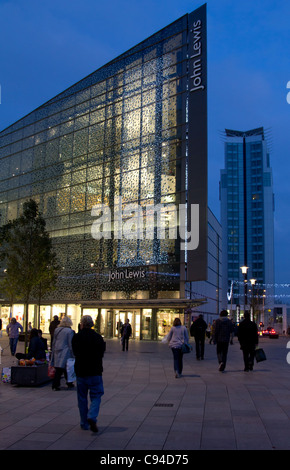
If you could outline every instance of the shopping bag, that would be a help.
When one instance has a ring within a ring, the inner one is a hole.
[[[263,349],[261,348],[259,348],[255,350],[255,357],[257,362],[261,362],[267,360],[266,355]]]
[[[183,343],[182,346],[182,353],[185,354],[190,353],[192,350],[192,346],[186,343]]]
[[[11,367],[3,367],[2,372],[1,378],[3,383],[11,383]]]
[[[73,358],[69,358],[67,361],[66,365],[67,377],[67,382],[70,383],[76,380],[76,376],[74,368],[75,363],[75,359]]]
[[[167,343],[168,341],[168,334],[162,338],[161,342],[163,343]]]
[[[54,378],[55,374],[55,369],[50,363],[48,366],[48,378],[49,376],[52,380]]]

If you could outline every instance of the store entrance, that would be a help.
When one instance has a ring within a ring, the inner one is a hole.
[[[130,310],[125,309],[123,310],[115,310],[114,313],[114,328],[113,333],[114,337],[120,338],[121,336],[121,330],[122,326],[126,321],[128,318],[132,328],[132,334],[131,338],[134,339],[140,339],[140,310]]]

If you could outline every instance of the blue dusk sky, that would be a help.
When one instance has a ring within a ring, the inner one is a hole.
[[[287,92],[290,99],[290,0],[208,0],[207,5],[208,29],[208,114],[209,206],[218,219],[220,218],[219,195],[220,169],[224,168],[224,153],[222,133],[224,129],[247,130],[263,126],[267,132],[274,183],[275,203],[275,267],[276,284],[290,283],[289,265],[290,217],[290,105],[287,101]],[[107,2],[99,0],[52,0],[48,1],[30,0],[0,0],[0,83],[1,87],[0,130],[5,128],[92,72],[180,17],[196,9],[206,2],[193,0],[111,0]],[[286,295],[290,290],[283,287],[279,292]]]

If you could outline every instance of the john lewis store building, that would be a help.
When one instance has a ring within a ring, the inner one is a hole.
[[[165,335],[177,315],[189,322],[197,307],[212,316],[218,313],[221,301],[220,256],[221,247],[220,226],[207,207],[207,109],[206,56],[206,6],[182,17],[55,97],[0,133],[0,224],[20,216],[23,203],[30,198],[36,200],[45,219],[61,269],[56,290],[42,299],[40,307],[32,300],[29,310],[29,321],[46,332],[53,315],[70,315],[76,330],[81,314],[90,314],[98,320],[101,333],[110,337],[118,335],[118,326],[128,317],[133,327],[134,338],[157,339]],[[22,321],[23,304],[9,305],[2,291],[1,296],[1,317],[5,326],[11,314]],[[5,266],[1,264],[1,276],[5,276]]]

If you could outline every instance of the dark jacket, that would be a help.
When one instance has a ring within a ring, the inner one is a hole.
[[[214,334],[214,342],[217,343],[224,342],[228,343],[230,340],[231,334],[234,330],[234,325],[232,321],[229,318],[225,317],[220,317],[220,318],[216,320]]]
[[[72,346],[75,358],[75,372],[77,377],[98,376],[102,375],[103,370],[102,361],[105,348],[105,344],[102,336],[97,333],[92,329],[88,328],[83,328],[76,334],[74,336],[72,340]]]
[[[132,329],[130,324],[128,323],[126,323],[122,325],[121,332],[121,336],[125,338],[129,338],[130,337],[132,333]]]
[[[238,328],[238,339],[240,343],[242,350],[244,346],[245,347],[253,347],[258,344],[259,339],[258,334],[258,329],[256,323],[255,323],[249,319],[244,319],[240,324]]]
[[[50,324],[49,329],[50,335],[53,336],[54,334],[54,332],[57,327],[60,323],[60,321],[58,320],[53,320]]]
[[[29,359],[34,358],[38,360],[46,359],[46,354],[44,342],[42,341],[40,337],[33,337],[30,339],[27,357]]]
[[[193,322],[190,328],[190,332],[191,336],[193,336],[198,339],[201,339],[205,337],[205,333],[207,326],[206,322],[202,319],[204,318],[199,317]]]

